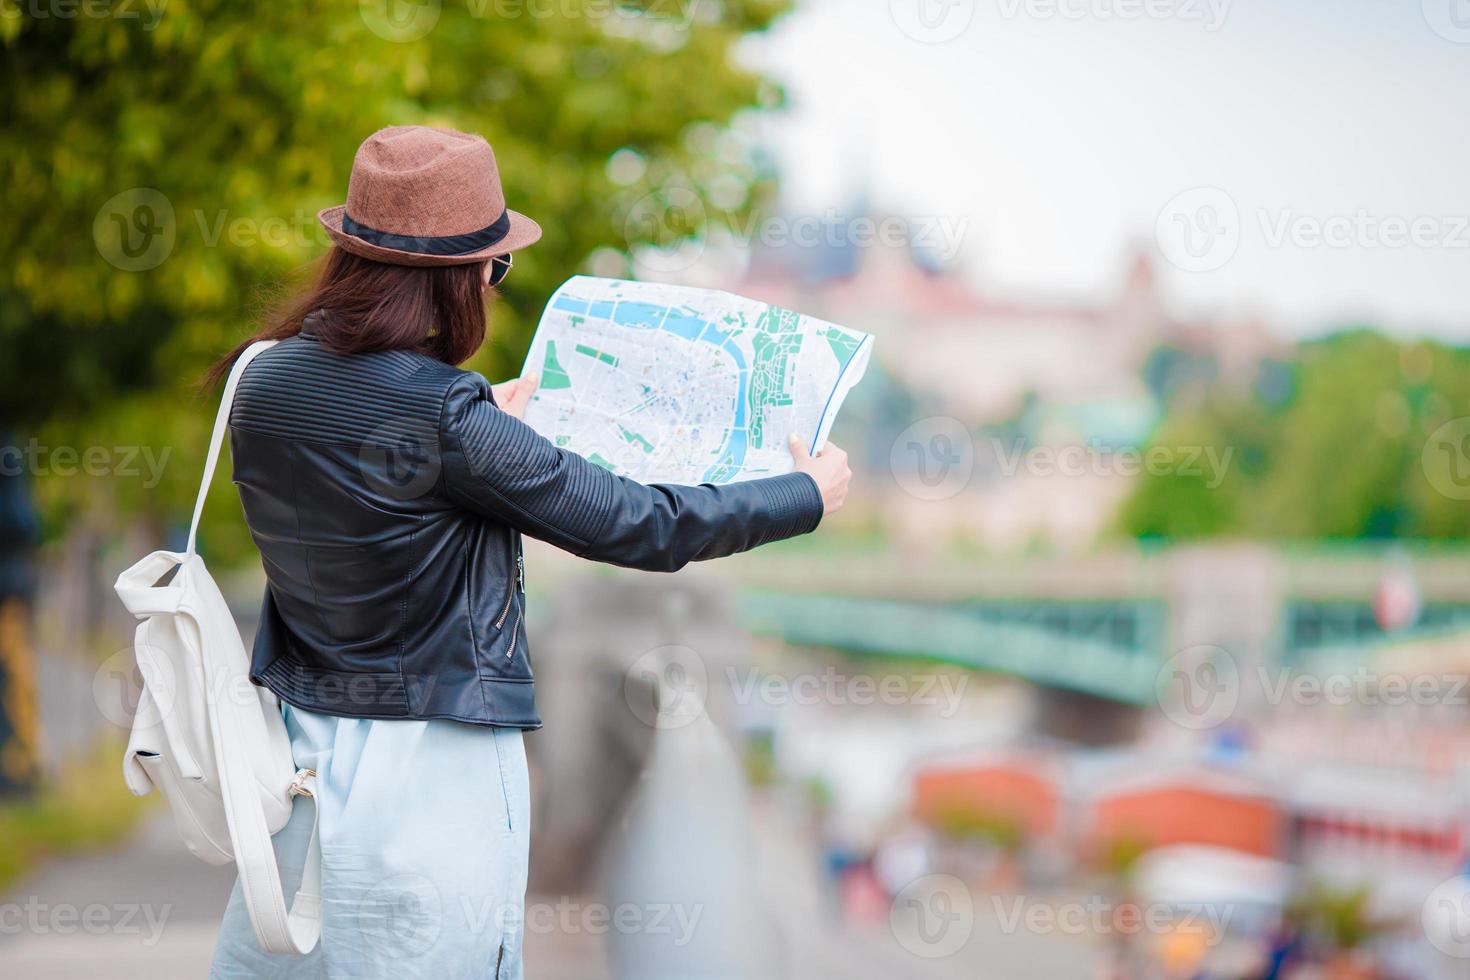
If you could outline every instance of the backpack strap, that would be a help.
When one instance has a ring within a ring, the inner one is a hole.
[[[257,355],[277,344],[275,340],[257,341],[245,349],[238,358],[232,368],[227,380],[213,430],[201,483],[193,513],[187,545],[186,554],[195,554],[197,535],[208,492],[215,472],[236,391],[244,371]]]
[[[266,953],[308,954],[318,943],[321,924],[320,804],[315,797],[316,772],[309,769],[298,769],[288,791],[291,797],[306,796],[313,806],[313,822],[299,889],[287,907],[276,854],[261,801],[259,786],[245,754],[249,751],[240,728],[240,712],[257,709],[254,697],[247,706],[222,697],[208,712],[221,791],[241,891],[257,939]],[[226,676],[218,659],[209,657],[215,645],[204,643],[206,677],[213,680]]]
[[[246,706],[226,697],[211,705],[208,716],[224,808],[245,904],[258,939],[266,952],[304,954],[316,946],[320,932],[320,875],[319,808],[313,798],[313,824],[300,886],[287,909],[275,853],[243,733],[240,712],[259,709],[253,697]],[[259,354],[279,343],[270,339],[247,346],[233,365],[221,397],[192,518],[184,562],[196,558],[197,535],[207,496],[216,469],[238,385],[247,367]],[[230,676],[228,664],[220,658],[219,645],[206,640],[201,643],[206,677],[222,682]],[[290,796],[314,797],[316,773],[306,768],[298,771],[289,791]]]

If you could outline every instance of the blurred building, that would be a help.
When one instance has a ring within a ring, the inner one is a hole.
[[[836,236],[829,243],[755,247],[741,293],[874,333],[879,370],[908,392],[918,409],[908,421],[944,418],[928,427],[948,434],[960,427],[968,436],[972,475],[939,507],[930,493],[917,497],[906,489],[905,472],[879,484],[872,513],[914,547],[958,531],[989,549],[1016,550],[1035,544],[1084,548],[1108,525],[1135,477],[1132,455],[1147,442],[1161,414],[1161,400],[1190,378],[1210,383],[1250,385],[1261,362],[1286,347],[1258,321],[1224,324],[1177,318],[1167,311],[1150,254],[1135,252],[1115,298],[1097,303],[1005,298],[980,290],[918,248],[879,244],[859,245]],[[894,453],[892,466],[901,470],[903,453]],[[872,465],[889,464],[885,452]]]

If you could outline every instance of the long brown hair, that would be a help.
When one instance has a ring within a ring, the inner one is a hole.
[[[486,334],[486,304],[489,291],[484,287],[483,262],[448,266],[416,267],[393,265],[372,261],[333,246],[311,288],[284,302],[263,320],[263,328],[214,365],[205,377],[206,388],[220,383],[244,349],[258,340],[283,340],[298,334],[307,315],[320,312],[313,329],[323,346],[340,354],[398,349],[423,353],[454,366],[466,361],[482,344]]]

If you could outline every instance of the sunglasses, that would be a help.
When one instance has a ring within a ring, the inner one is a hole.
[[[492,288],[500,285],[508,275],[513,267],[513,253],[501,256],[495,256],[490,259],[491,267],[487,285]]]

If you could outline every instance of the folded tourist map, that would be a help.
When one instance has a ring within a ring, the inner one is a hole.
[[[789,472],[794,464],[786,440],[796,432],[813,453],[822,447],[845,397],[866,371],[872,347],[870,335],[726,292],[669,285],[578,276],[565,283],[550,299],[529,350],[525,373],[540,373],[541,384],[526,413],[526,422],[549,439],[616,473],[646,483],[719,484]]]

